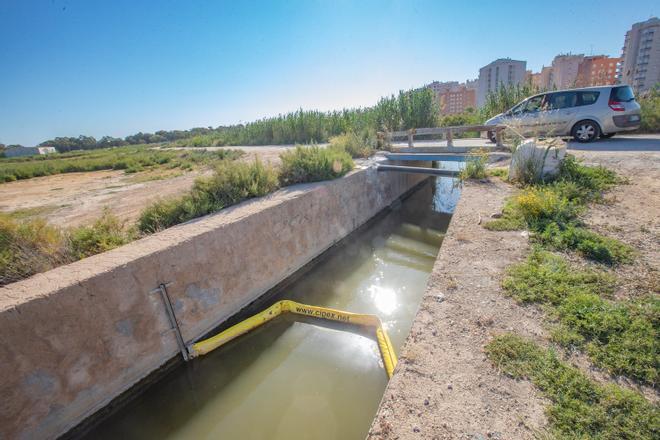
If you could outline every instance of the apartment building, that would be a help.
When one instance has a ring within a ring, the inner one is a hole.
[[[480,69],[479,74],[477,92],[477,106],[480,107],[484,105],[489,92],[495,91],[503,85],[513,85],[522,83],[525,79],[526,71],[526,61],[513,60],[509,58],[503,58],[494,61]]]
[[[660,19],[654,17],[646,21],[634,24],[626,34],[622,51],[622,60],[618,76],[619,83],[631,85],[638,93],[649,90],[656,84],[660,82]]]
[[[435,81],[425,86],[432,90],[437,96],[449,90],[454,87],[459,87],[459,81],[451,81],[443,82]]]
[[[575,85],[578,87],[583,87],[615,84],[617,79],[617,65],[621,62],[621,58],[611,58],[605,55],[598,55],[596,56],[586,56],[579,65]]]
[[[578,69],[584,58],[584,54],[573,55],[575,54],[562,54],[555,57],[552,62],[552,85],[558,89],[567,89],[575,86],[578,74]]]
[[[451,114],[462,113],[468,108],[476,108],[476,89],[465,84],[461,84],[445,91],[438,95],[440,114],[444,115]]]

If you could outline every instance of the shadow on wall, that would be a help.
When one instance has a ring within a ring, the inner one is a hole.
[[[651,152],[655,152],[660,151],[660,135],[649,135],[642,137],[628,137],[624,136],[607,139],[601,139],[591,143],[584,144],[573,141],[568,143],[568,148],[571,150],[594,151],[610,151],[633,152],[638,151],[642,152],[646,151]]]

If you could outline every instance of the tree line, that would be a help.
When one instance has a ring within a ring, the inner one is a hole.
[[[357,132],[385,130],[395,131],[416,127],[429,127],[436,126],[438,122],[438,108],[433,92],[426,88],[402,91],[395,95],[382,98],[372,107],[348,109],[325,112],[313,110],[300,110],[281,115],[261,119],[250,123],[215,127],[199,127],[188,130],[163,130],[152,133],[139,133],[121,138],[105,136],[97,140],[94,136],[58,137],[44,141],[38,145],[54,147],[60,152],[104,148],[129,145],[162,143],[201,137],[213,139],[215,145],[253,145],[325,142],[331,137],[347,132]]]

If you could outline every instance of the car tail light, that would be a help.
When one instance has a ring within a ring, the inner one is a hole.
[[[614,111],[625,111],[625,107],[624,107],[623,103],[611,100],[608,102],[608,106]]]

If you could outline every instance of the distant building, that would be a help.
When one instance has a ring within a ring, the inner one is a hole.
[[[586,56],[579,65],[575,85],[578,87],[583,87],[616,84],[617,65],[622,60],[619,58],[611,58],[605,55],[599,55],[595,56]]]
[[[543,66],[541,71],[532,75],[531,82],[533,86],[537,89],[542,90],[550,90],[554,88],[553,70],[551,66]]]
[[[479,73],[477,93],[477,106],[481,107],[485,104],[488,93],[496,91],[503,85],[515,85],[524,82],[526,73],[526,61],[513,60],[509,58],[502,58],[494,61],[480,69]]]
[[[570,54],[561,54],[563,55],[558,55],[553,59],[552,66],[553,85],[558,89],[567,89],[575,86],[577,79],[579,66],[584,58],[583,54],[576,55]]]
[[[634,24],[626,34],[622,51],[622,60],[618,77],[618,82],[631,85],[638,92],[643,92],[652,88],[656,83],[660,82],[660,19],[654,17],[646,21]]]
[[[6,157],[17,157],[37,155],[56,153],[58,151],[53,147],[10,147],[5,150],[4,153]]]
[[[453,87],[459,86],[459,81],[453,81],[443,82],[435,81],[425,86],[432,90],[436,95],[436,96],[447,91]]]
[[[439,94],[438,95],[439,108],[442,115],[462,113],[468,108],[476,108],[476,91],[474,87],[468,87],[467,84],[460,84],[445,91]]]

